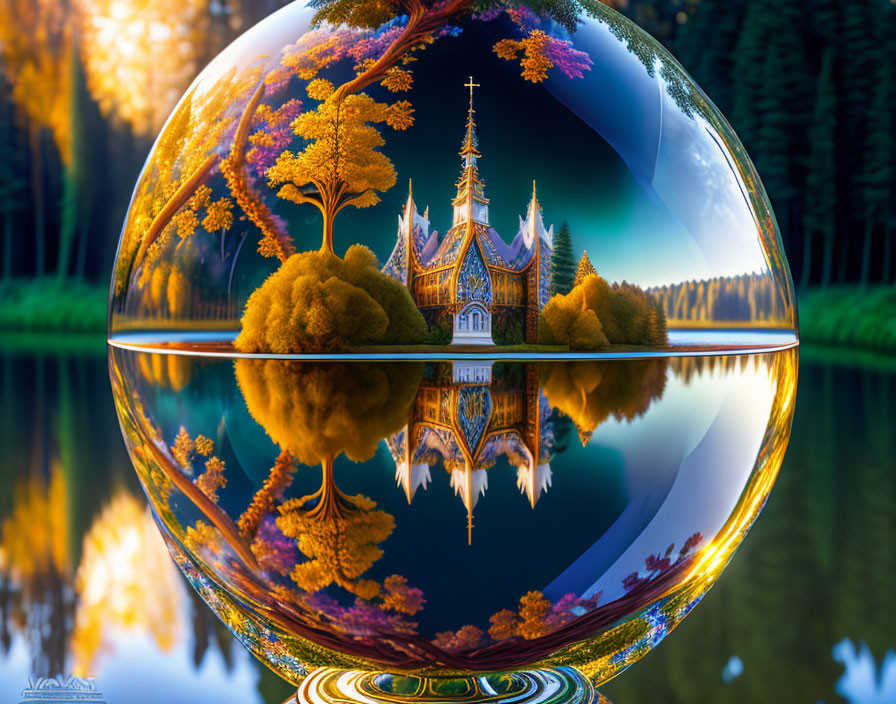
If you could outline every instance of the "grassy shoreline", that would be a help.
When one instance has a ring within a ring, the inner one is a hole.
[[[856,285],[832,287],[824,290],[814,289],[799,294],[800,335],[801,341],[826,345],[887,352],[896,352],[896,286],[864,288]]]
[[[102,338],[104,348],[108,289],[103,285],[47,277],[43,279],[16,279],[0,281],[0,334],[18,348],[27,348],[30,342],[48,343],[55,336],[75,336],[85,339],[93,337]],[[855,284],[822,290],[814,289],[799,293],[800,333],[802,342],[883,352],[896,352],[896,286],[863,288]],[[700,325],[676,320],[674,327],[694,329]],[[524,345],[501,350],[506,351],[530,351]]]
[[[0,280],[0,330],[4,333],[58,333],[97,334],[105,336],[108,286],[89,283],[77,280],[46,277],[41,279],[16,279]]]

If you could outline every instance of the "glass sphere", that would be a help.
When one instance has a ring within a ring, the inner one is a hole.
[[[131,456],[173,557],[203,598],[248,649],[300,689],[301,700],[446,701],[451,699],[592,702],[596,686],[646,654],[693,608],[721,572],[765,502],[786,448],[795,393],[798,341],[792,284],[769,202],[741,144],[712,104],[662,46],[611,9],[559,2],[539,11],[450,0],[388,4],[354,1],[288,5],[239,38],[196,79],[163,128],[137,184],[119,243],[109,313],[110,369],[117,407]]]

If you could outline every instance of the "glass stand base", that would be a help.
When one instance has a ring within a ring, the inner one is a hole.
[[[312,672],[301,684],[295,698],[284,704],[371,704],[509,704],[610,704],[595,689],[590,680],[573,668],[557,667],[516,672],[491,674],[465,678],[431,678],[359,671],[321,668]]]

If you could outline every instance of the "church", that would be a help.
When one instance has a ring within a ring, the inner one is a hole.
[[[453,223],[442,239],[436,231],[430,232],[429,208],[421,215],[417,210],[410,187],[403,214],[399,216],[397,243],[383,271],[405,285],[429,325],[443,322],[450,315],[453,345],[494,345],[492,329],[510,330],[518,327],[525,343],[537,342],[538,317],[550,297],[550,266],[554,226],[546,230],[534,185],[525,219],[521,217],[518,233],[509,246],[489,223],[489,203],[478,169],[479,153],[473,106],[473,79],[465,86],[470,88],[470,101],[464,140],[460,152],[462,167],[453,204]]]

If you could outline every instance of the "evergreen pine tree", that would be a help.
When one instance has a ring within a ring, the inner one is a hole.
[[[855,224],[866,214],[865,190],[854,176],[863,172],[863,160],[867,150],[867,120],[869,104],[873,93],[880,48],[877,32],[884,18],[880,12],[878,0],[851,0],[843,4],[840,35],[842,48],[838,63],[841,75],[839,95],[842,106],[838,161],[839,171],[843,176],[838,185],[845,198],[843,211],[844,217],[839,226],[843,233],[837,278],[842,282],[848,278]]]
[[[806,287],[810,282],[813,238],[821,234],[824,247],[823,268],[821,283],[826,287],[831,283],[834,245],[837,228],[836,212],[837,202],[836,123],[837,101],[834,72],[835,68],[835,50],[830,46],[825,53],[817,83],[815,106],[809,129],[809,140],[810,146],[805,194],[805,207],[803,218],[805,243],[801,286]]]
[[[865,228],[862,251],[861,282],[865,287],[869,283],[873,233],[877,224],[886,225],[891,213],[891,189],[894,178],[896,154],[896,122],[893,115],[893,69],[890,61],[881,61],[878,70],[879,79],[870,107],[867,122],[867,138],[861,183],[863,192]]]
[[[734,71],[731,79],[734,87],[730,120],[738,135],[749,152],[755,148],[759,124],[757,104],[762,91],[763,75],[767,45],[769,35],[775,31],[774,22],[774,4],[769,0],[749,0],[740,34],[735,49]]]
[[[890,202],[889,215],[884,227],[884,243],[883,260],[882,283],[887,284],[891,283],[891,276],[893,260],[893,237],[896,232],[896,168],[891,171],[892,178],[890,185]],[[884,45],[886,52],[883,59],[892,66],[896,58],[896,7],[891,7],[883,26],[883,36],[887,38]],[[891,87],[889,109],[892,121],[896,122],[896,78],[891,76]]]
[[[553,239],[553,249],[550,268],[551,282],[551,296],[559,294],[566,295],[572,290],[575,281],[576,265],[573,256],[573,252],[568,224],[564,221]]]
[[[803,178],[800,167],[803,161],[806,147],[804,127],[810,113],[811,97],[811,78],[806,67],[807,61],[803,48],[801,32],[802,13],[797,0],[781,0],[776,4],[777,16],[776,26],[766,39],[767,48],[763,68],[763,83],[760,97],[754,108],[761,117],[757,130],[754,156],[759,173],[776,209],[786,247],[792,246],[796,235],[799,206],[797,198],[801,191]]]
[[[574,282],[574,286],[577,286],[582,283],[587,276],[597,274],[597,272],[587,255],[587,250],[585,250],[578,264]]]
[[[696,6],[695,12],[679,31],[675,45],[678,56],[686,69],[724,114],[729,114],[732,107],[734,83],[731,79],[734,70],[735,54],[732,50],[736,43],[746,10],[746,0],[701,0]]]

